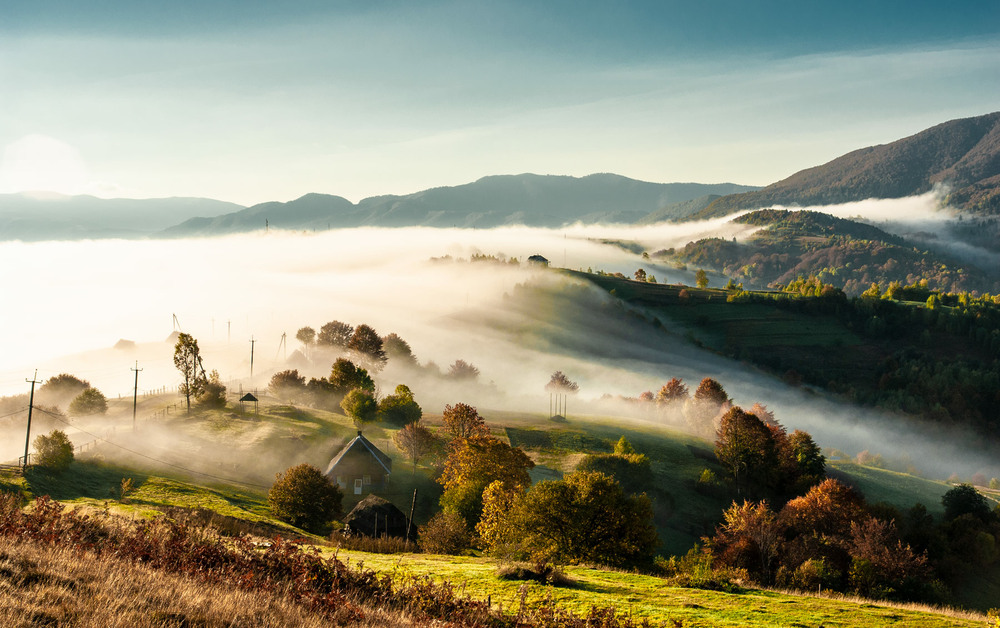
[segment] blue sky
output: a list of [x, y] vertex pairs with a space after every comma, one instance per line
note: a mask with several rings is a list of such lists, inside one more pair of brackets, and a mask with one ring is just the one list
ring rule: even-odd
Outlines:
[[1000, 110], [1000, 3], [994, 2], [457, 2], [23, 2], [4, 8], [0, 26], [0, 191], [44, 188], [109, 196], [205, 196], [247, 204], [295, 198], [309, 192], [337, 193], [355, 201], [367, 196], [464, 183], [489, 174], [528, 172], [577, 175], [608, 171], [650, 181], [733, 182], [764, 185], [862, 146], [888, 142], [943, 121]]

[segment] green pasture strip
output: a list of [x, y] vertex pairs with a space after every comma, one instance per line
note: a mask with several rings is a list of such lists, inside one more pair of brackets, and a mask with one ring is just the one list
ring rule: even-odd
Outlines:
[[924, 628], [951, 626], [982, 626], [983, 622], [949, 617], [945, 615], [828, 598], [799, 596], [770, 591], [750, 590], [740, 593], [727, 593], [667, 586], [664, 580], [654, 576], [573, 566], [565, 568], [565, 573], [574, 583], [569, 588], [499, 579], [495, 574], [496, 563], [485, 558], [411, 554], [388, 555], [336, 550], [337, 557], [353, 566], [362, 565], [383, 574], [392, 574], [396, 577], [428, 577], [437, 582], [449, 582], [457, 592], [515, 611], [519, 604], [521, 587], [525, 587], [527, 605], [538, 606], [551, 601], [561, 608], [580, 614], [587, 613], [592, 606], [615, 607], [620, 614], [628, 614], [637, 619], [648, 619], [655, 625], [682, 625], [686, 627], [793, 626], [865, 627], [902, 626]]

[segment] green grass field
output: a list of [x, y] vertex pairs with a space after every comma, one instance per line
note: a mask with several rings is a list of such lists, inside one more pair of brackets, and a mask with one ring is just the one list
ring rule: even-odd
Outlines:
[[794, 595], [770, 591], [750, 590], [740, 593], [726, 593], [666, 586], [663, 579], [648, 575], [575, 566], [566, 567], [565, 572], [573, 582], [571, 587], [560, 587], [500, 579], [495, 575], [496, 563], [484, 558], [415, 554], [385, 555], [335, 550], [336, 557], [353, 565], [361, 565], [381, 573], [451, 582], [457, 591], [478, 599], [489, 599], [493, 605], [516, 610], [524, 593], [527, 605], [541, 604], [551, 600], [561, 607], [579, 613], [586, 613], [592, 606], [615, 607], [620, 614], [628, 614], [637, 619], [648, 619], [655, 625], [694, 627], [787, 626], [865, 627], [902, 626], [912, 627], [983, 626], [984, 620], [974, 615], [946, 616], [939, 613], [880, 605], [862, 601]]

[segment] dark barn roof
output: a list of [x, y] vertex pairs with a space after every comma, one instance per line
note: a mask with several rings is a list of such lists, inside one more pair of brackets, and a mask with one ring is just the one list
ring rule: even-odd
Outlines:
[[325, 472], [326, 475], [330, 475], [345, 456], [349, 454], [367, 453], [379, 463], [385, 470], [386, 475], [391, 473], [392, 459], [380, 450], [359, 431], [357, 436], [344, 447], [330, 462]]
[[[378, 536], [398, 537], [402, 538], [407, 536], [407, 516], [393, 504], [385, 499], [375, 495], [368, 495], [356, 505], [344, 519], [345, 530], [352, 534], [358, 534], [370, 537], [376, 536], [376, 524]], [[416, 528], [412, 526], [409, 532], [412, 541], [416, 536]]]

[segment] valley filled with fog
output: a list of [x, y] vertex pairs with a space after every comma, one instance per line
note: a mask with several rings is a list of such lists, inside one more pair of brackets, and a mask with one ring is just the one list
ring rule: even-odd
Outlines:
[[[316, 232], [272, 231], [213, 238], [169, 240], [113, 240], [0, 244], [0, 265], [25, 271], [11, 278], [3, 319], [7, 342], [0, 356], [0, 395], [25, 394], [36, 368], [39, 381], [67, 372], [89, 381], [111, 399], [131, 397], [135, 365], [139, 363], [139, 392], [178, 385], [170, 334], [177, 329], [198, 338], [207, 370], [217, 369], [230, 389], [263, 390], [274, 372], [295, 367], [308, 377], [328, 375], [330, 363], [302, 363], [295, 334], [303, 326], [319, 327], [332, 320], [371, 325], [382, 335], [396, 333], [408, 342], [420, 364], [434, 363], [444, 370], [456, 360], [465, 360], [481, 370], [479, 385], [466, 391], [404, 372], [390, 364], [377, 383], [383, 392], [404, 381], [411, 386], [425, 413], [439, 413], [445, 403], [466, 402], [484, 409], [546, 412], [548, 399], [543, 387], [556, 369], [580, 384], [580, 394], [570, 400], [569, 413], [612, 415], [627, 420], [657, 420], [621, 398], [635, 397], [678, 376], [694, 388], [702, 377], [718, 378], [737, 405], [766, 404], [789, 429], [808, 429], [822, 447], [835, 447], [852, 455], [863, 450], [914, 460], [922, 473], [944, 478], [951, 473], [1000, 475], [994, 461], [968, 452], [963, 433], [934, 434], [932, 441], [920, 428], [872, 410], [851, 407], [805, 389], [794, 388], [747, 365], [699, 349], [685, 339], [684, 330], [655, 324], [591, 285], [526, 263], [528, 256], [543, 255], [555, 267], [631, 274], [641, 266], [661, 283], [694, 284], [694, 270], [649, 263], [637, 253], [601, 241], [630, 241], [649, 251], [680, 246], [702, 237], [745, 238], [754, 228], [720, 220], [648, 226], [576, 226], [559, 229], [513, 227], [484, 230], [415, 228], [401, 229], [365, 228]], [[6, 435], [0, 460], [19, 455], [19, 431]], [[497, 256], [495, 261], [468, 261], [475, 255]], [[925, 211], [921, 220], [941, 220], [937, 214]], [[870, 208], [839, 208], [848, 215]], [[251, 339], [254, 353], [253, 378], [250, 373]], [[924, 208], [925, 198], [909, 201]], [[520, 264], [498, 262], [516, 257]]]

